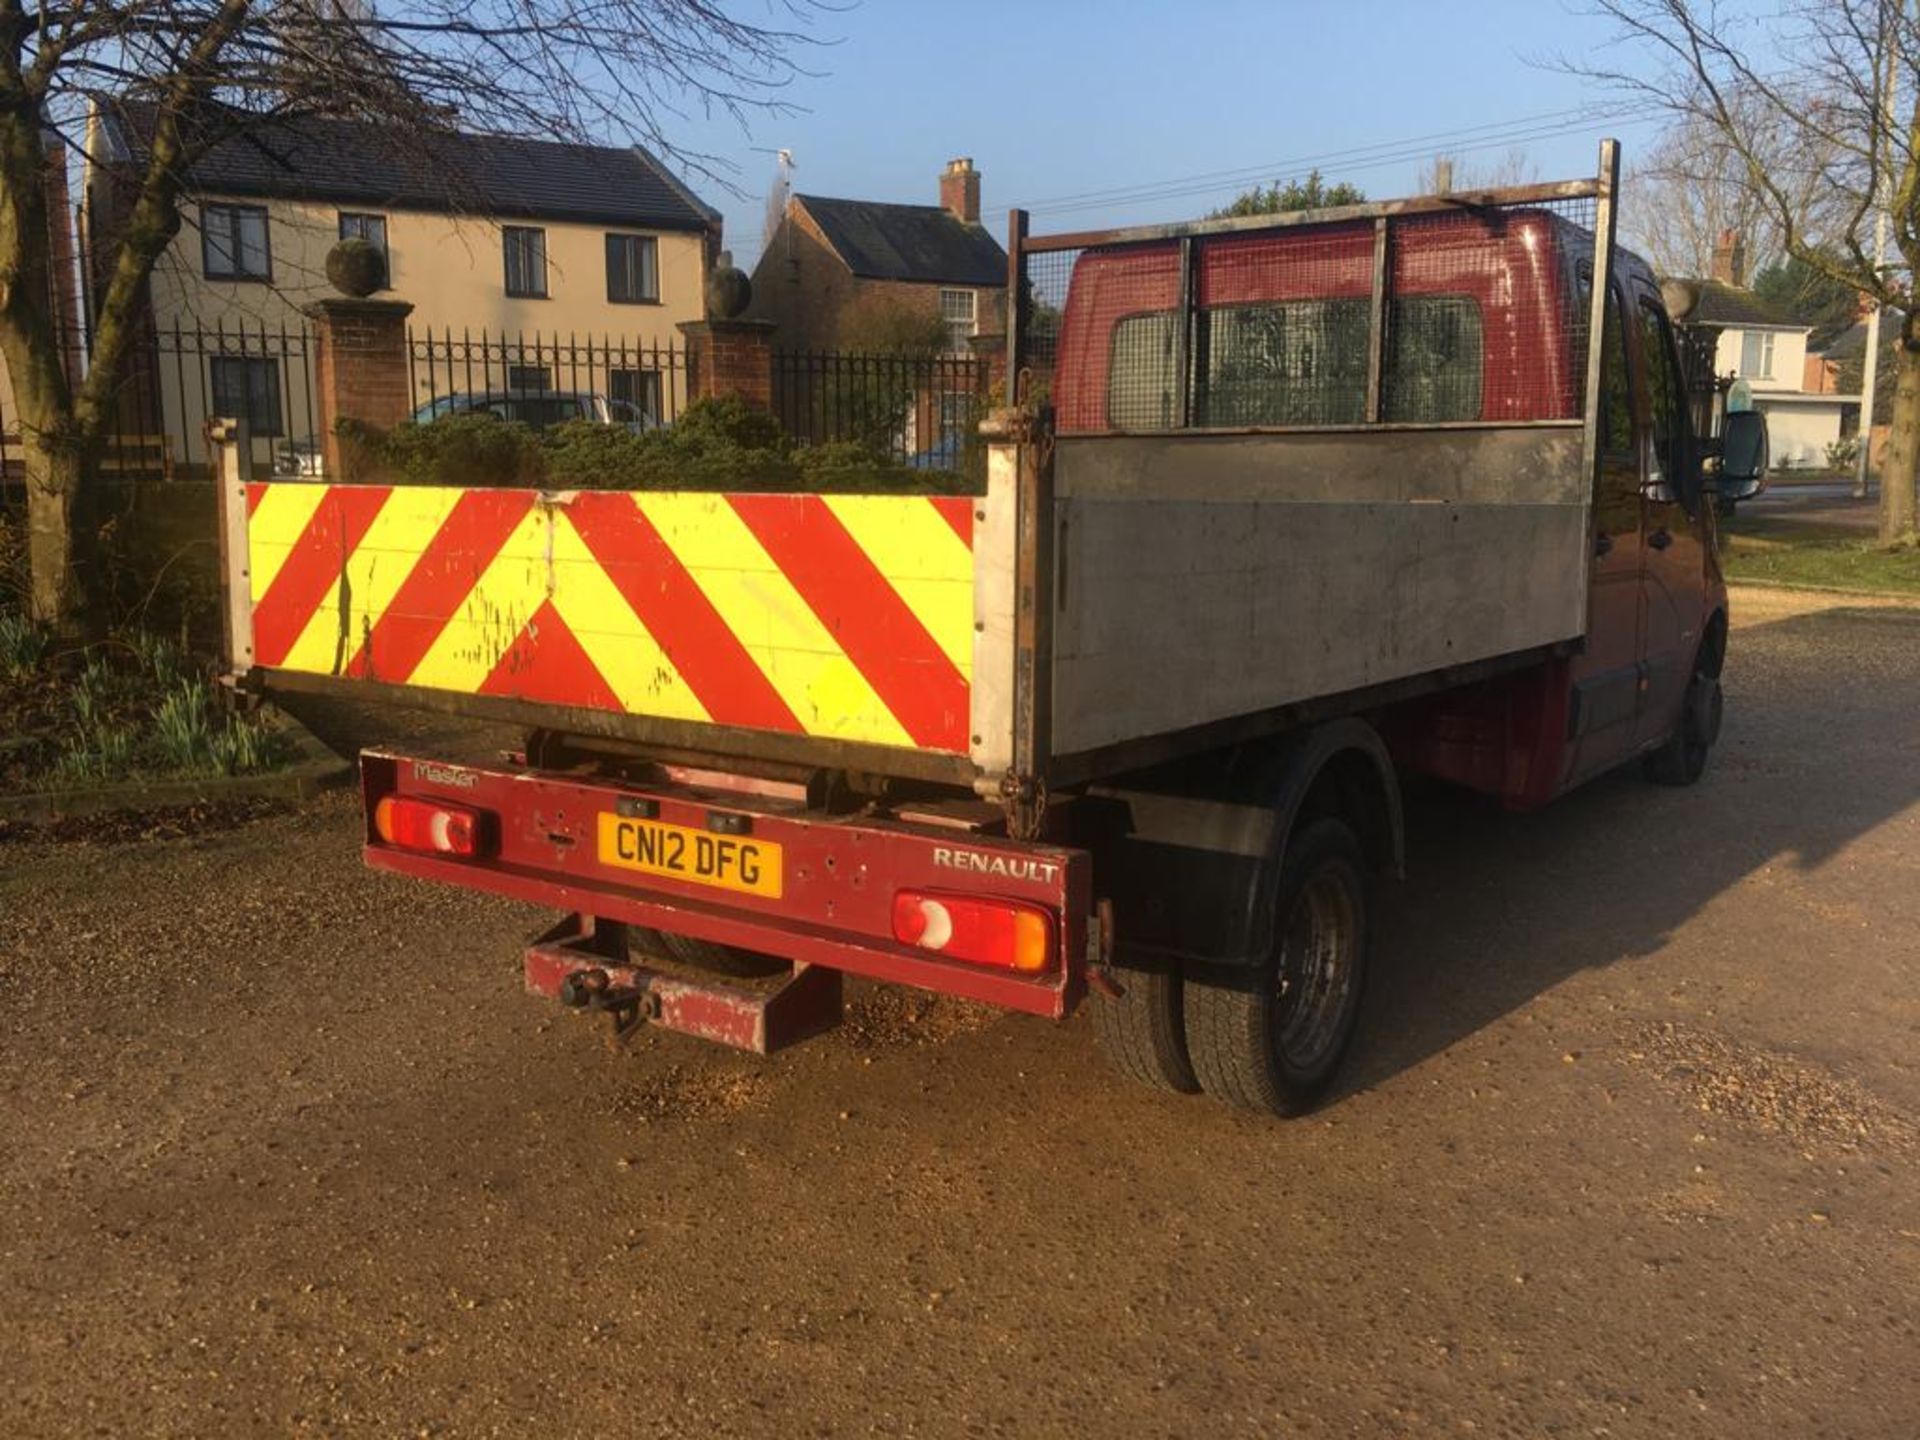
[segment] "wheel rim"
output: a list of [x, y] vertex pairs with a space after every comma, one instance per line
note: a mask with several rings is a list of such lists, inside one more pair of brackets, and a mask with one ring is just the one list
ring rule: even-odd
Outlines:
[[1278, 991], [1276, 999], [1280, 1057], [1289, 1068], [1312, 1073], [1337, 1049], [1355, 983], [1359, 907], [1350, 878], [1341, 867], [1327, 866], [1315, 874], [1299, 892], [1285, 926], [1280, 946]]

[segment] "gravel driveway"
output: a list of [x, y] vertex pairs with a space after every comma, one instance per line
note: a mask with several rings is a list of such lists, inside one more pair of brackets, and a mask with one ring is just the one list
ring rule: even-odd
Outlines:
[[651, 1034], [626, 1051], [518, 990], [517, 946], [543, 917], [521, 907], [372, 875], [358, 866], [350, 798], [183, 839], [0, 846], [0, 1436], [478, 1435], [1915, 1436], [1920, 1414], [1920, 610], [1743, 596], [1728, 669], [1729, 725], [1706, 782], [1684, 793], [1613, 776], [1539, 815], [1511, 817], [1438, 790], [1411, 795], [1410, 879], [1391, 890], [1360, 1041], [1333, 1101], [1310, 1119], [1277, 1125], [1109, 1082], [1081, 1017], [1063, 1027], [864, 988], [847, 1029], [767, 1062]]

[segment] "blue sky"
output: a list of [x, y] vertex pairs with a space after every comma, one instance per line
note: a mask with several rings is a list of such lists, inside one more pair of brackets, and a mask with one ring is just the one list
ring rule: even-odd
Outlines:
[[1244, 169], [1282, 180], [1304, 172], [1311, 157], [1376, 145], [1400, 151], [1322, 162], [1328, 179], [1351, 179], [1377, 198], [1408, 193], [1433, 150], [1454, 148], [1465, 166], [1502, 159], [1510, 141], [1420, 144], [1425, 136], [1546, 116], [1523, 146], [1540, 179], [1590, 173], [1599, 136], [1618, 134], [1630, 158], [1657, 130], [1646, 116], [1568, 116], [1585, 105], [1619, 105], [1617, 96], [1537, 63], [1607, 44], [1608, 28], [1559, 0], [1196, 0], [1156, 5], [1080, 0], [973, 0], [962, 6], [915, 0], [869, 0], [838, 13], [821, 13], [812, 29], [824, 43], [798, 53], [813, 75], [788, 90], [801, 114], [753, 117], [748, 133], [724, 117], [674, 127], [686, 145], [734, 163], [742, 196], [697, 177], [694, 187], [726, 213], [728, 241], [743, 265], [757, 255], [775, 146], [793, 150], [800, 192], [932, 204], [938, 171], [950, 156], [969, 154], [983, 173], [985, 221], [1000, 234], [1009, 204], [1034, 209], [1036, 232], [1184, 218], [1222, 204], [1246, 183], [1233, 177], [1167, 186], [1150, 195], [1073, 199], [1101, 191]]

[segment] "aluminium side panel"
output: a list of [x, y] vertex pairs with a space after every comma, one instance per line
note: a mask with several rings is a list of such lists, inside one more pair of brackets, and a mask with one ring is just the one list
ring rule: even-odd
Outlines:
[[1576, 639], [1585, 632], [1588, 487], [1582, 469], [1582, 426], [1570, 422], [1364, 432], [1061, 438], [1054, 453], [1058, 592], [1053, 643], [1053, 754], [1065, 756], [1144, 740], [1289, 705]]

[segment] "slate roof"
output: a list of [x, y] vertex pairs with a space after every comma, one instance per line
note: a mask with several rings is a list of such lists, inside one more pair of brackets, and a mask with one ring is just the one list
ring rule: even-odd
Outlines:
[[1694, 312], [1688, 318], [1689, 323], [1733, 327], [1764, 325], [1789, 328], [1806, 328], [1803, 323], [1769, 306], [1749, 290], [1710, 280], [1693, 282], [1700, 287], [1700, 300]]
[[[719, 223], [719, 216], [642, 147], [602, 147], [483, 135], [424, 132], [362, 122], [308, 117], [261, 126], [221, 141], [190, 167], [185, 181], [190, 192], [339, 202], [380, 207], [683, 230], [704, 229]], [[102, 105], [122, 158], [139, 164], [154, 125], [155, 107], [146, 102], [118, 98]]]
[[869, 279], [995, 287], [1005, 286], [1008, 260], [1005, 251], [982, 226], [965, 224], [940, 206], [894, 204], [796, 194], [795, 200], [802, 205], [855, 276]]

